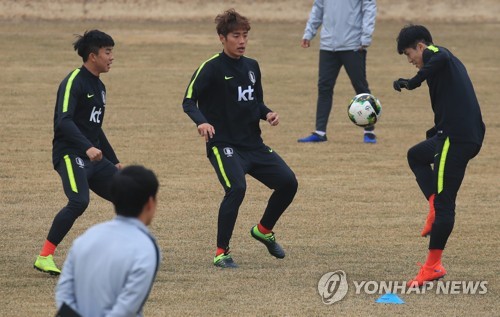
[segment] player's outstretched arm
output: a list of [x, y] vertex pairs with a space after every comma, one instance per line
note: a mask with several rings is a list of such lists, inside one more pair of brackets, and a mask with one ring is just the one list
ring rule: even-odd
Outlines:
[[394, 81], [393, 84], [393, 88], [397, 91], [401, 92], [402, 87], [403, 88], [408, 89], [408, 79], [399, 78], [399, 79]]

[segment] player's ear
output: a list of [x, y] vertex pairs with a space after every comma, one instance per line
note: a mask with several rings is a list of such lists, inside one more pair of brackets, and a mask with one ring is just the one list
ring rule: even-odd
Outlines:
[[147, 225], [149, 225], [152, 221], [156, 213], [157, 206], [157, 202], [156, 198], [151, 196], [145, 204], [139, 217]]
[[97, 57], [97, 55], [95, 53], [91, 52], [90, 54], [89, 52], [89, 57], [88, 59], [93, 62], [95, 62]]
[[152, 196], [151, 195], [146, 203], [146, 209], [148, 209], [148, 211], [152, 211], [154, 213], [156, 209], [157, 205], [157, 201], [155, 197]]
[[222, 44], [224, 44], [226, 39], [226, 37], [224, 35], [220, 34], [219, 33], [219, 38]]
[[417, 49], [420, 53], [421, 52], [427, 48], [427, 45], [424, 43], [423, 42], [419, 42], [418, 44], [417, 42]]

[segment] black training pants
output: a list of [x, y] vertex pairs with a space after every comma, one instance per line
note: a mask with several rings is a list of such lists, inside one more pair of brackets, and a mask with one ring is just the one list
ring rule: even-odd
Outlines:
[[225, 195], [220, 205], [218, 219], [217, 247], [228, 248], [237, 217], [239, 208], [244, 198], [246, 190], [246, 174], [250, 175], [274, 191], [269, 199], [268, 203], [260, 222], [265, 227], [271, 230], [293, 199], [297, 190], [298, 184], [294, 173], [276, 152], [266, 146], [257, 150], [247, 151], [242, 151], [230, 146], [217, 145], [211, 148], [209, 158], [225, 191]]
[[99, 162], [92, 162], [87, 158], [83, 159], [75, 155], [65, 155], [57, 165], [56, 169], [61, 178], [65, 194], [68, 198], [68, 204], [58, 212], [54, 219], [48, 234], [47, 240], [56, 245], [60, 243], [71, 228], [76, 219], [84, 212], [89, 203], [89, 188], [98, 195], [106, 200], [110, 201], [110, 184], [112, 177], [118, 170], [116, 166], [104, 157]]
[[[318, 95], [316, 117], [316, 130], [326, 132], [329, 116], [332, 108], [334, 88], [339, 72], [343, 65], [349, 77], [356, 94], [365, 93], [370, 93], [366, 76], [366, 50], [332, 51], [320, 50], [319, 57]], [[374, 130], [374, 127], [366, 127], [365, 130], [370, 131]], [[349, 100], [345, 100], [345, 106], [347, 106]]]
[[468, 162], [478, 154], [480, 149], [480, 145], [469, 143], [461, 143], [451, 142], [449, 137], [441, 136], [436, 135], [410, 148], [407, 155], [409, 164], [411, 169], [416, 176], [416, 180], [421, 190], [427, 199], [433, 194], [436, 194], [434, 202], [435, 212], [435, 220], [432, 228], [429, 249], [444, 249], [448, 239], [453, 229], [455, 217], [455, 205], [456, 197], [464, 177], [465, 172]]

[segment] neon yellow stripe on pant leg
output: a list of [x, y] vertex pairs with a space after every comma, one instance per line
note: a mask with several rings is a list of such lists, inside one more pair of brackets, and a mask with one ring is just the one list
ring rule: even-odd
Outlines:
[[65, 155], [64, 157], [65, 163], [67, 169], [68, 177], [70, 182], [71, 188], [73, 192], [78, 193], [78, 191], [75, 178], [74, 175], [73, 169], [69, 155]]
[[218, 165], [219, 169], [227, 187], [231, 189], [231, 185], [229, 180], [225, 172], [220, 155], [220, 154], [217, 148], [215, 146], [211, 148], [216, 158]]
[[450, 145], [449, 137], [447, 137], [444, 144], [441, 155], [438, 173], [438, 194], [443, 190], [444, 182], [444, 173], [447, 155]]

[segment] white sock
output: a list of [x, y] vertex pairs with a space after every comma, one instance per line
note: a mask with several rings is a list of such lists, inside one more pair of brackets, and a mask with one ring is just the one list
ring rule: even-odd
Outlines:
[[326, 132], [322, 131], [320, 131], [316, 130], [315, 133], [320, 136], [325, 136], [326, 134]]

